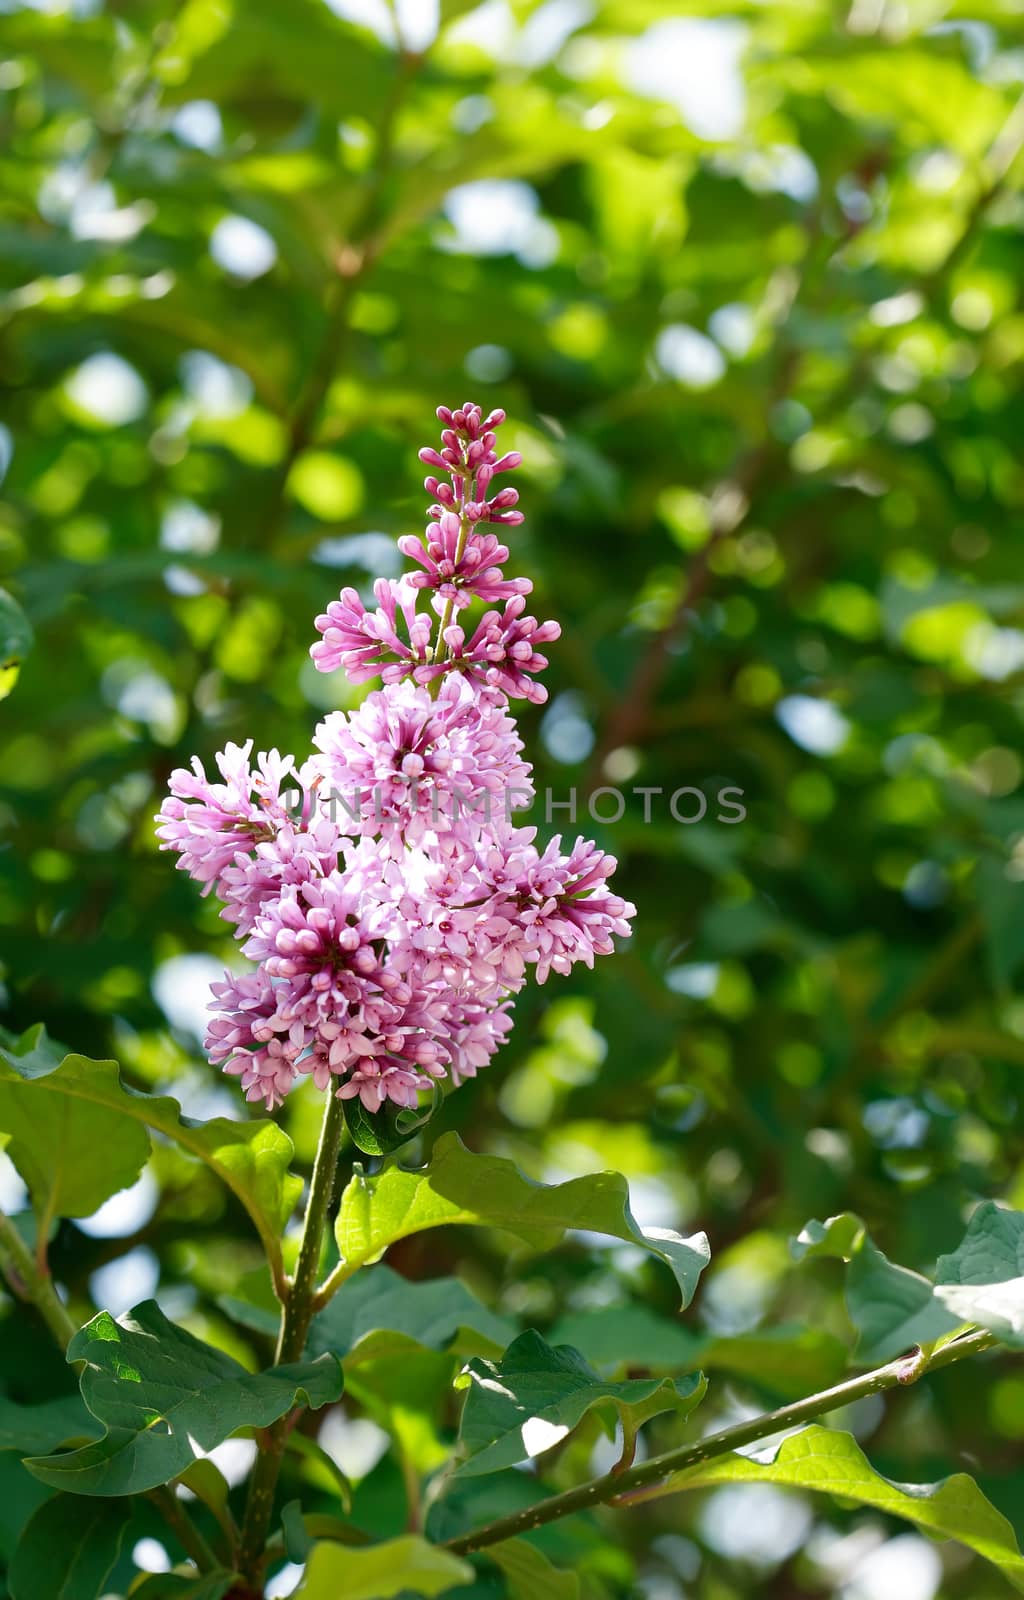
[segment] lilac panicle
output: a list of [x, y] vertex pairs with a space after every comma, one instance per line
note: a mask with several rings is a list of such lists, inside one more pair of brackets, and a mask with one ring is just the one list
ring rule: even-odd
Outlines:
[[[455, 410], [437, 409], [443, 427], [440, 450], [431, 447], [420, 450], [420, 459], [446, 477], [427, 476], [424, 487], [435, 498], [428, 510], [429, 524], [422, 539], [405, 535], [398, 546], [423, 569], [397, 582], [378, 581], [375, 587], [378, 609], [369, 612], [350, 587], [315, 620], [322, 638], [310, 651], [317, 668], [328, 672], [342, 666], [354, 682], [377, 676], [386, 684], [408, 676], [420, 684], [460, 673], [509, 697], [544, 702], [547, 693], [535, 680], [548, 661], [532, 646], [559, 638], [559, 624], [522, 615], [532, 585], [527, 578], [506, 578], [501, 567], [510, 552], [489, 529], [492, 524], [514, 527], [523, 521], [515, 488], [505, 485], [487, 498], [495, 477], [518, 468], [522, 458], [517, 450], [498, 455], [495, 430], [505, 421], [505, 413], [497, 409], [484, 418], [481, 408], [469, 403]], [[503, 613], [487, 612], [469, 636], [452, 618], [476, 600], [489, 604], [505, 601]], [[419, 590], [431, 590], [438, 621], [415, 610]]]
[[559, 837], [538, 851], [534, 829], [515, 826], [514, 811], [532, 798], [532, 774], [508, 702], [545, 700], [543, 646], [559, 638], [559, 625], [525, 614], [530, 579], [504, 576], [510, 549], [492, 529], [512, 529], [523, 521], [515, 488], [493, 481], [521, 465], [518, 451], [498, 452], [495, 435], [506, 415], [470, 404], [440, 409], [441, 447], [424, 449], [429, 524], [422, 538], [405, 535], [398, 545], [419, 569], [399, 580], [377, 579], [372, 609], [349, 587], [317, 618], [312, 657], [320, 671], [343, 669], [352, 682], [381, 681], [354, 712], [331, 712], [315, 730], [315, 753], [305, 762], [230, 744], [216, 757], [220, 778], [209, 779], [199, 761], [174, 773], [157, 822], [161, 848], [177, 851], [180, 867], [219, 898], [251, 967], [214, 985], [206, 1044], [210, 1059], [239, 1080], [247, 1098], [274, 1108], [301, 1078], [376, 1112], [386, 1103], [412, 1108], [438, 1078], [459, 1084], [486, 1066], [510, 1031], [512, 1002], [532, 971], [539, 982], [613, 950], [615, 938], [627, 936], [634, 908], [607, 888], [615, 860], [581, 839], [564, 852]]

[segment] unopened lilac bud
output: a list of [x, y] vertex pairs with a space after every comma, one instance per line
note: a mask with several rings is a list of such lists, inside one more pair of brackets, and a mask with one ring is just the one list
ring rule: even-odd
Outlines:
[[452, 413], [447, 407], [441, 406], [436, 408], [436, 415], [441, 422], [450, 426], [453, 420]]
[[495, 408], [488, 416], [483, 423], [484, 430], [496, 428], [502, 424], [506, 419], [506, 412], [499, 408]]
[[493, 469], [495, 474], [514, 469], [520, 466], [522, 462], [522, 456], [520, 452], [514, 450], [507, 453], [496, 461]]
[[426, 464], [437, 468], [447, 473], [448, 469], [448, 464], [442, 457], [438, 451], [430, 447], [425, 447], [418, 452], [419, 459]]

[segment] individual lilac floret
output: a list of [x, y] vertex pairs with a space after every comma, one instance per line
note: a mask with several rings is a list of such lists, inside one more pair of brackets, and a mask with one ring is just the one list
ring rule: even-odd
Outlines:
[[415, 589], [432, 588], [435, 592], [432, 604], [439, 613], [444, 610], [444, 602], [449, 601], [458, 609], [468, 606], [474, 598], [490, 605], [515, 595], [527, 595], [534, 585], [527, 577], [505, 579], [500, 565], [508, 559], [509, 551], [493, 534], [480, 535], [476, 533], [464, 541], [462, 537], [462, 521], [456, 513], [445, 510], [436, 527], [427, 528], [424, 541], [412, 535], [401, 537], [397, 543], [402, 553], [418, 562], [425, 570], [409, 577], [408, 581]]
[[283, 822], [272, 839], [259, 842], [251, 853], [236, 852], [231, 865], [224, 867], [217, 882], [217, 893], [224, 903], [220, 916], [235, 927], [237, 937], [244, 938], [251, 932], [264, 905], [280, 896], [286, 886], [319, 881], [335, 868], [341, 843], [340, 829], [315, 799], [305, 828]]
[[533, 794], [529, 767], [522, 759], [522, 743], [500, 697], [474, 696], [460, 679], [447, 679], [434, 699], [426, 689], [407, 683], [371, 693], [354, 713], [331, 712], [317, 728], [313, 741], [322, 753], [321, 797], [342, 829], [350, 822], [362, 832], [394, 842], [399, 854], [406, 843], [419, 843], [428, 832], [472, 834], [528, 802]]
[[516, 595], [507, 602], [503, 613], [491, 611], [484, 614], [468, 641], [462, 626], [452, 624], [443, 634], [451, 657], [446, 662], [417, 668], [417, 681], [426, 682], [456, 666], [468, 678], [488, 688], [495, 688], [511, 698], [522, 698], [541, 705], [547, 700], [547, 690], [535, 681], [533, 675], [547, 667], [548, 659], [535, 646], [558, 639], [562, 630], [556, 621], [539, 622], [533, 616], [523, 616], [525, 598]]
[[272, 841], [282, 827], [290, 824], [294, 814], [288, 807], [300, 793], [304, 775], [296, 773], [294, 758], [281, 756], [276, 750], [260, 753], [254, 767], [250, 762], [253, 740], [242, 746], [230, 744], [215, 759], [224, 782], [210, 781], [198, 757], [193, 757], [191, 769], [176, 769], [170, 776], [170, 795], [165, 799], [157, 819], [160, 848], [179, 852], [178, 867], [203, 885], [204, 894], [210, 892], [240, 851], [248, 851], [263, 842]]
[[[315, 626], [323, 635], [322, 641], [311, 647], [311, 656], [319, 670], [327, 672], [343, 666], [351, 682], [362, 682], [379, 675], [386, 682], [397, 681], [427, 659], [432, 627], [431, 618], [416, 615], [416, 593], [408, 581], [378, 579], [373, 587], [379, 608], [368, 611], [353, 588], [345, 588], [324, 614], [315, 618]], [[403, 618], [407, 640], [402, 639], [398, 627], [398, 614]]]
[[212, 1063], [221, 1065], [226, 1073], [239, 1077], [247, 1101], [264, 1102], [269, 1110], [280, 1104], [296, 1079], [295, 1063], [304, 1047], [305, 1031], [300, 1023], [286, 1024], [277, 1017], [277, 993], [265, 969], [259, 968], [251, 974], [225, 974], [224, 980], [210, 985], [214, 998], [209, 1008], [214, 1014], [206, 1032], [205, 1047]]

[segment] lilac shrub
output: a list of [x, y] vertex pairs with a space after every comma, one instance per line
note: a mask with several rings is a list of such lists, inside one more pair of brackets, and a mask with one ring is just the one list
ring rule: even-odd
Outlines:
[[[511, 1028], [511, 1003], [533, 969], [538, 982], [613, 949], [614, 936], [627, 936], [634, 907], [608, 889], [615, 859], [580, 838], [566, 851], [559, 836], [539, 850], [532, 827], [516, 826], [514, 812], [532, 797], [532, 773], [510, 709], [511, 700], [545, 701], [537, 676], [549, 664], [539, 648], [558, 638], [559, 625], [525, 614], [530, 579], [504, 577], [509, 551], [492, 530], [521, 524], [517, 490], [492, 483], [521, 464], [519, 452], [497, 453], [495, 433], [505, 416], [467, 403], [455, 411], [440, 407], [441, 449], [423, 449], [430, 522], [423, 536], [398, 540], [418, 569], [398, 580], [376, 580], [373, 610], [349, 587], [317, 618], [312, 657], [320, 671], [343, 670], [354, 683], [382, 680], [354, 712], [331, 712], [314, 731], [315, 753], [304, 761], [230, 744], [216, 758], [221, 780], [208, 779], [200, 761], [174, 772], [158, 819], [161, 847], [178, 852], [178, 866], [219, 898], [253, 970], [227, 973], [214, 987], [206, 1045], [211, 1061], [239, 1079], [246, 1098], [275, 1108], [302, 1076], [373, 1113], [388, 1103], [407, 1109], [441, 1079], [457, 1085], [488, 1063]], [[466, 619], [474, 603], [495, 608]]]

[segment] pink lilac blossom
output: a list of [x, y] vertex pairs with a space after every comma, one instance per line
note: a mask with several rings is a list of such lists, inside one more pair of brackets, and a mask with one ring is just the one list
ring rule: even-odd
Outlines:
[[247, 1099], [274, 1109], [301, 1079], [375, 1113], [387, 1104], [410, 1109], [438, 1079], [458, 1085], [487, 1066], [512, 1027], [512, 1002], [532, 971], [539, 982], [612, 951], [615, 939], [627, 936], [634, 908], [607, 888], [615, 860], [582, 839], [564, 851], [559, 837], [538, 850], [534, 829], [514, 826], [511, 810], [532, 798], [532, 774], [508, 702], [547, 698], [536, 678], [549, 664], [540, 647], [559, 637], [559, 624], [524, 614], [530, 579], [504, 575], [509, 549], [491, 529], [521, 524], [517, 491], [492, 481], [521, 465], [518, 451], [499, 453], [495, 438], [505, 414], [469, 404], [440, 411], [441, 448], [421, 451], [430, 501], [427, 532], [398, 542], [420, 569], [397, 581], [377, 580], [372, 609], [349, 587], [316, 620], [315, 666], [327, 673], [341, 667], [353, 683], [381, 680], [355, 711], [330, 713], [315, 730], [316, 754], [304, 762], [230, 743], [216, 758], [220, 779], [208, 779], [200, 761], [174, 773], [157, 822], [161, 848], [178, 852], [178, 865], [218, 898], [251, 967], [213, 985], [206, 1045], [211, 1061], [239, 1080]]
[[452, 833], [465, 818], [479, 818], [482, 825], [533, 798], [530, 768], [522, 758], [523, 745], [501, 698], [474, 694], [462, 679], [444, 679], [436, 696], [408, 682], [370, 694], [354, 713], [333, 712], [319, 725], [314, 735], [324, 779], [321, 789], [340, 828], [350, 823], [365, 835], [377, 834], [394, 844], [399, 857], [407, 843], [419, 843], [428, 832]]

